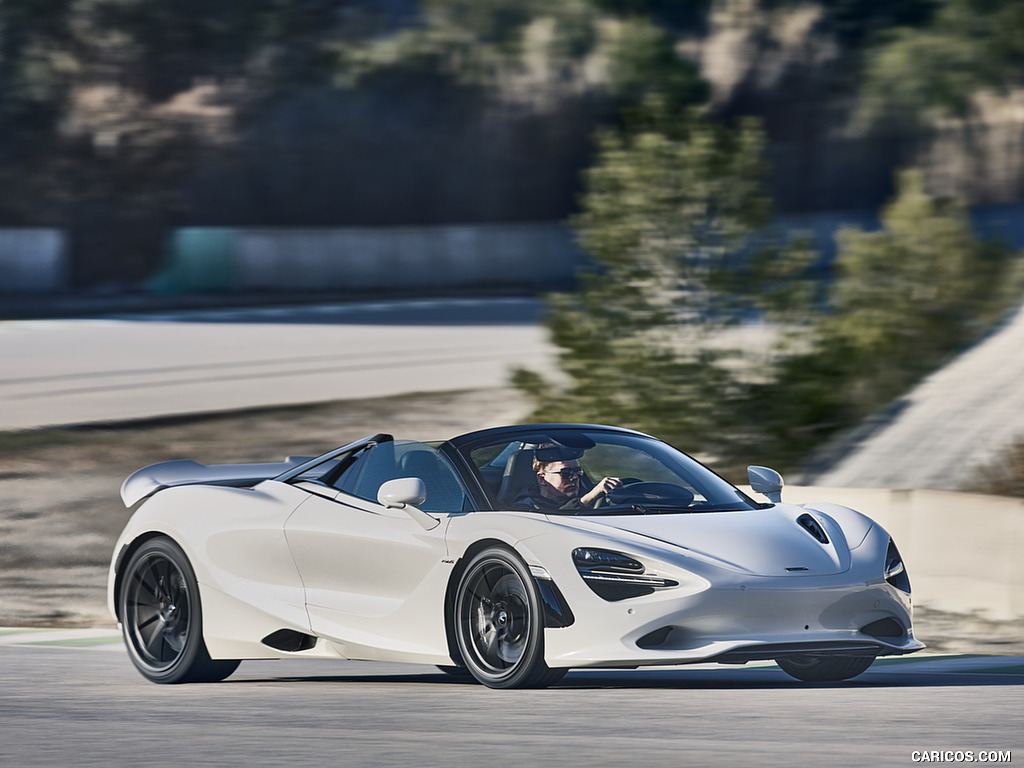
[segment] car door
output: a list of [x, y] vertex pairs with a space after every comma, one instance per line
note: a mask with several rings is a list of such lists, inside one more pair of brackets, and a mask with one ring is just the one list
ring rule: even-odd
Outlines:
[[[447, 659], [447, 643], [443, 619], [444, 597], [450, 570], [444, 537], [449, 514], [464, 511], [467, 495], [447, 460], [428, 445], [407, 441], [389, 441], [372, 446], [335, 484], [337, 492], [310, 494], [285, 523], [287, 540], [305, 589], [306, 605], [313, 631], [334, 640], [342, 653], [349, 658], [382, 658], [440, 663]], [[430, 529], [404, 510], [387, 508], [376, 501], [379, 486], [398, 477], [421, 477], [427, 489], [427, 496], [420, 508], [431, 513], [440, 523]]]

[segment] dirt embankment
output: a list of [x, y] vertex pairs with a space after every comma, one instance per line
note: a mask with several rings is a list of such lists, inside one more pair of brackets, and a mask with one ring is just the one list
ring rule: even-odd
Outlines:
[[[131, 513], [120, 503], [119, 488], [126, 475], [147, 464], [187, 457], [203, 463], [232, 463], [276, 461], [290, 455], [315, 455], [360, 437], [382, 431], [413, 439], [441, 439], [478, 428], [522, 421], [529, 407], [514, 390], [481, 391], [418, 395], [287, 408], [268, 409], [111, 426], [0, 434], [0, 626], [113, 626], [105, 604], [106, 575], [115, 540]], [[1024, 640], [1017, 625], [993, 623], [975, 616], [950, 615], [928, 610], [926, 605], [917, 612], [917, 635], [935, 651], [1024, 654]]]

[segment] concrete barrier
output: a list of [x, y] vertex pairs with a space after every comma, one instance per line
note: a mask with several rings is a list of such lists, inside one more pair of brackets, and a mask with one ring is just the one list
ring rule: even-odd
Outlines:
[[540, 285], [569, 280], [583, 260], [574, 247], [569, 232], [559, 224], [491, 224], [455, 226], [327, 229], [323, 230], [240, 230], [235, 264], [236, 284], [240, 290], [394, 290], [459, 288], [477, 286]]
[[[338, 293], [439, 291], [480, 287], [527, 288], [532, 290], [571, 287], [577, 269], [589, 263], [575, 243], [571, 232], [562, 221], [392, 227], [290, 228], [184, 228], [172, 232], [163, 270], [148, 282], [149, 289], [161, 293], [203, 293], [236, 291], [273, 292], [328, 291]], [[826, 261], [835, 257], [835, 231], [851, 224], [871, 231], [880, 225], [875, 211], [842, 211], [780, 217], [775, 224], [780, 231], [809, 233]], [[976, 230], [983, 236], [1001, 237], [1014, 247], [1024, 247], [1023, 204], [977, 207], [972, 213]]]
[[69, 286], [69, 269], [67, 239], [63, 232], [53, 229], [0, 229], [0, 294], [39, 293], [54, 293], [66, 291]]
[[171, 234], [163, 269], [147, 281], [147, 289], [156, 293], [217, 293], [232, 290], [235, 277], [235, 265], [238, 231], [230, 228], [211, 228], [184, 228], [176, 230]]
[[173, 233], [164, 269], [149, 282], [149, 288], [155, 292], [286, 291], [331, 291], [336, 292], [441, 291], [451, 288], [494, 287], [568, 287], [578, 267], [586, 263], [566, 227], [558, 222], [374, 228], [264, 229], [189, 228]]
[[786, 487], [783, 492], [783, 501], [797, 504], [818, 501], [830, 502], [853, 508], [869, 516], [885, 528], [896, 541], [908, 569], [916, 605], [956, 613], [977, 613], [987, 619], [1005, 621], [1024, 620], [1024, 503], [1021, 499], [943, 491]]

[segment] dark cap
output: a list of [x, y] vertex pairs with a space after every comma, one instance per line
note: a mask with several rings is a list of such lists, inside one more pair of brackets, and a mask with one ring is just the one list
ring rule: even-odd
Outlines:
[[546, 445], [535, 450], [535, 458], [539, 461], [544, 463], [577, 459], [583, 455], [585, 449], [567, 446], [558, 444], [560, 445]]

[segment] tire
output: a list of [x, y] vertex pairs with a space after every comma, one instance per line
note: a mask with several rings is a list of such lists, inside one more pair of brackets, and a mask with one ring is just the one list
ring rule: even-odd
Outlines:
[[213, 682], [225, 679], [238, 667], [239, 661], [214, 661], [210, 659], [202, 635], [202, 614], [197, 580], [189, 561], [179, 546], [169, 539], [161, 537], [147, 541], [131, 556], [124, 571], [119, 597], [119, 613], [123, 635], [131, 661], [143, 676], [155, 683]]
[[461, 658], [470, 674], [479, 682], [491, 688], [530, 688], [545, 687], [559, 680], [567, 670], [548, 668], [544, 662], [543, 649], [543, 612], [538, 593], [528, 568], [514, 553], [503, 547], [492, 547], [481, 552], [472, 559], [460, 579], [454, 605], [455, 633]]
[[829, 656], [795, 655], [775, 659], [776, 663], [789, 675], [799, 680], [810, 682], [832, 682], [850, 679], [864, 672], [876, 659], [872, 656]]

